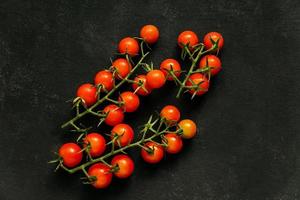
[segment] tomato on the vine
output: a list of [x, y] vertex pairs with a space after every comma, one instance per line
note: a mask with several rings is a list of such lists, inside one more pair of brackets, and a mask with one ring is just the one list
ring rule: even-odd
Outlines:
[[175, 133], [167, 133], [164, 137], [166, 144], [167, 144], [166, 151], [171, 154], [175, 154], [180, 152], [183, 146], [183, 143], [181, 137]]
[[192, 120], [188, 119], [183, 119], [185, 120], [181, 120], [178, 124], [179, 127], [182, 131], [181, 137], [185, 139], [189, 139], [193, 138], [196, 134], [197, 130], [197, 126], [196, 125]]
[[132, 128], [127, 124], [119, 124], [115, 126], [114, 126], [112, 130], [111, 131], [111, 139], [112, 139], [117, 136], [116, 140], [115, 141], [115, 145], [123, 147], [129, 144], [133, 141], [134, 137], [134, 132]]
[[110, 172], [111, 168], [108, 166], [102, 163], [96, 163], [89, 168], [88, 173], [88, 174], [93, 181], [92, 180], [91, 185], [98, 189], [102, 189], [107, 188], [110, 184], [112, 180], [112, 173]]
[[114, 126], [123, 122], [124, 116], [124, 114], [121, 108], [116, 105], [112, 104], [108, 105], [102, 110], [107, 114], [107, 115], [104, 122], [108, 125], [110, 126]]
[[199, 63], [199, 68], [202, 69], [208, 67], [210, 67], [210, 72], [212, 76], [216, 75], [221, 69], [221, 62], [219, 58], [217, 56], [213, 55], [207, 55], [202, 58], [201, 59]]
[[[146, 96], [150, 94], [152, 90], [148, 84], [146, 77], [146, 75], [137, 75], [139, 76], [135, 77], [134, 82], [136, 82], [132, 84], [133, 89], [135, 92], [136, 93], [142, 96]], [[141, 83], [143, 87], [142, 86], [141, 88], [139, 83]]]
[[178, 108], [172, 105], [168, 105], [166, 106], [161, 110], [160, 115], [163, 118], [169, 123], [171, 123], [171, 124], [179, 121], [180, 117], [180, 112]]
[[139, 98], [137, 95], [132, 92], [128, 91], [125, 92], [121, 93], [119, 97], [119, 101], [124, 103], [123, 104], [122, 107], [125, 112], [133, 112], [137, 110], [139, 106], [140, 103]]
[[138, 55], [139, 51], [139, 45], [137, 41], [134, 38], [128, 37], [124, 38], [119, 42], [119, 44], [118, 48], [120, 53], [124, 54], [126, 53], [130, 55], [130, 56], [134, 56]]
[[161, 70], [152, 70], [148, 72], [146, 76], [147, 83], [150, 88], [155, 89], [160, 88], [165, 84], [166, 78], [164, 74]]
[[209, 88], [209, 82], [208, 80], [203, 74], [199, 73], [195, 73], [191, 75], [186, 83], [186, 86], [190, 87], [192, 86], [196, 86], [196, 88], [193, 88], [189, 89], [189, 91], [192, 95], [193, 94], [196, 92], [196, 95], [200, 96], [207, 92]]
[[130, 72], [132, 68], [131, 64], [127, 61], [128, 60], [123, 58], [119, 58], [115, 60], [114, 60], [112, 64], [112, 65], [115, 69], [116, 71], [116, 75], [114, 76], [118, 79], [124, 79]]
[[97, 133], [90, 133], [88, 134], [87, 134], [83, 141], [83, 146], [89, 149], [87, 149], [91, 156], [92, 157], [98, 157], [103, 154], [106, 148], [106, 143], [105, 139], [101, 134]]
[[152, 44], [156, 43], [159, 37], [159, 31], [157, 27], [153, 25], [145, 25], [145, 27], [144, 25], [140, 31], [140, 37], [144, 39], [148, 44]]
[[192, 31], [186, 30], [188, 31], [184, 31], [180, 33], [177, 40], [178, 40], [178, 44], [182, 49], [183, 45], [188, 45], [190, 49], [195, 45], [199, 43], [199, 40], [197, 34]]
[[98, 94], [97, 95], [97, 90], [95, 86], [89, 83], [84, 83], [86, 84], [82, 84], [77, 90], [77, 97], [80, 97], [85, 105], [88, 107], [96, 103]]
[[81, 162], [83, 155], [81, 147], [75, 143], [64, 143], [60, 148], [58, 153], [63, 162], [63, 165], [67, 167], [72, 168], [76, 166]]
[[154, 142], [147, 142], [141, 150], [141, 156], [145, 162], [152, 164], [154, 164], [160, 162], [163, 158], [164, 154], [164, 150], [162, 146]]
[[216, 32], [211, 32], [207, 33], [204, 37], [203, 42], [205, 46], [206, 49], [208, 49], [212, 48], [213, 44], [211, 40], [215, 41], [214, 42], [218, 41], [218, 50], [222, 49], [223, 45], [224, 45], [224, 41], [223, 37], [220, 33]]
[[100, 71], [96, 74], [94, 78], [94, 82], [96, 86], [98, 85], [102, 85], [103, 88], [104, 86], [104, 90], [108, 91], [112, 90], [112, 89], [114, 85], [114, 81], [113, 76], [111, 72], [107, 70], [102, 70]]
[[112, 168], [115, 176], [122, 179], [127, 178], [132, 175], [132, 174], [134, 170], [134, 163], [132, 159], [127, 155], [121, 154], [114, 156], [111, 162]]
[[165, 59], [160, 65], [160, 69], [164, 74], [167, 78], [167, 80], [173, 80], [173, 78], [170, 74], [170, 71], [174, 71], [173, 72], [176, 77], [179, 77], [181, 73], [181, 67], [178, 61], [174, 59]]

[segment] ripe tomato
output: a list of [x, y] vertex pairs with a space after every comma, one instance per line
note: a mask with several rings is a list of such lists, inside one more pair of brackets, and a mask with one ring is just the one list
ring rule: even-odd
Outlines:
[[89, 83], [84, 83], [86, 84], [82, 84], [77, 90], [77, 97], [80, 97], [83, 101], [84, 104], [89, 107], [90, 106], [97, 102], [97, 90], [95, 86]]
[[208, 49], [212, 48], [213, 44], [211, 40], [211, 39], [216, 42], [219, 38], [218, 46], [218, 50], [222, 49], [222, 48], [224, 44], [224, 40], [221, 34], [217, 32], [211, 32], [207, 33], [204, 37], [203, 42], [204, 40], [203, 44], [204, 43], [206, 49]]
[[109, 171], [111, 170], [110, 167], [102, 163], [96, 163], [90, 167], [88, 171], [88, 175], [96, 180], [91, 183], [94, 187], [98, 189], [102, 189], [108, 187], [110, 184], [112, 180], [112, 173]]
[[159, 37], [159, 31], [157, 27], [153, 25], [145, 25], [145, 27], [144, 25], [140, 31], [140, 37], [144, 39], [148, 44], [151, 44], [156, 43]]
[[166, 121], [170, 123], [171, 121], [171, 124], [175, 122], [178, 122], [180, 118], [180, 112], [177, 107], [170, 105], [165, 106], [162, 110], [161, 109], [160, 116], [165, 119], [166, 119]]
[[160, 65], [160, 69], [164, 74], [167, 78], [167, 80], [173, 80], [173, 78], [169, 73], [169, 71], [173, 70], [175, 76], [178, 77], [180, 76], [181, 70], [180, 64], [179, 64], [177, 60], [173, 59], [165, 59]]
[[122, 179], [125, 178], [127, 178], [132, 175], [132, 174], [134, 170], [134, 163], [132, 159], [128, 156], [123, 154], [119, 154], [119, 155], [114, 156], [111, 162], [111, 165], [116, 168], [116, 171], [114, 173], [115, 176]]
[[110, 126], [114, 126], [123, 122], [124, 116], [124, 114], [121, 108], [116, 105], [112, 104], [111, 104], [107, 106], [103, 109], [104, 113], [107, 113], [107, 115], [104, 122], [108, 125]]
[[164, 137], [166, 141], [167, 144], [166, 151], [171, 154], [176, 154], [180, 152], [183, 146], [183, 143], [181, 137], [175, 133], [167, 133]]
[[119, 101], [123, 102], [124, 103], [122, 107], [125, 112], [132, 112], [136, 111], [139, 106], [140, 103], [139, 98], [137, 95], [132, 92], [128, 91], [121, 93], [119, 97]]
[[188, 45], [190, 49], [195, 45], [199, 43], [199, 40], [197, 34], [192, 31], [187, 31], [189, 30], [185, 31], [184, 31], [180, 33], [177, 40], [178, 40], [178, 44], [182, 49], [183, 45]]
[[128, 75], [132, 68], [131, 64], [127, 61], [128, 60], [123, 58], [119, 58], [115, 60], [112, 64], [113, 67], [115, 68], [117, 72], [115, 77], [118, 79], [123, 79]]
[[148, 142], [143, 146], [147, 148], [149, 150], [147, 150], [143, 148], [141, 150], [141, 156], [145, 162], [152, 164], [154, 164], [160, 162], [163, 158], [164, 154], [164, 150], [162, 146], [156, 143], [152, 142]]
[[81, 150], [80, 146], [75, 143], [65, 143], [60, 147], [59, 152], [58, 151], [60, 157], [61, 157], [63, 161], [63, 165], [67, 167], [72, 168], [76, 166], [81, 162], [83, 154]]
[[[137, 75], [139, 76], [135, 77], [134, 81], [136, 82], [132, 85], [134, 92], [142, 96], [146, 96], [150, 94], [152, 90], [149, 85], [148, 86], [147, 80], [145, 75]], [[141, 86], [137, 83], [142, 83], [144, 88], [140, 87]]]
[[202, 58], [201, 59], [199, 63], [199, 67], [200, 69], [208, 67], [210, 67], [210, 72], [212, 76], [216, 75], [221, 69], [221, 62], [219, 58], [217, 56], [213, 55], [207, 55]]
[[[132, 140], [133, 142], [134, 136], [134, 132], [132, 128], [129, 125], [125, 124], [119, 124], [115, 126], [114, 126], [112, 130], [111, 131], [111, 139], [113, 139], [115, 135], [118, 135], [118, 139], [115, 141], [115, 145], [119, 145], [120, 144], [121, 147], [123, 147], [131, 143]], [[119, 140], [119, 143], [118, 142]]]
[[166, 78], [164, 74], [161, 70], [152, 70], [148, 72], [146, 76], [147, 83], [149, 87], [153, 89], [160, 88], [165, 84]]
[[103, 88], [107, 91], [109, 91], [113, 88], [114, 84], [114, 81], [113, 76], [111, 72], [107, 70], [101, 70], [103, 71], [99, 71], [95, 76], [94, 81], [95, 85], [101, 85], [105, 87]]
[[126, 53], [130, 55], [130, 56], [134, 56], [138, 55], [139, 51], [139, 45], [137, 41], [134, 38], [128, 37], [124, 38], [119, 42], [119, 44], [118, 48], [120, 53], [124, 54]]
[[[196, 95], [200, 96], [207, 92], [209, 88], [209, 82], [208, 80], [203, 74], [199, 73], [195, 73], [191, 75], [186, 83], [186, 86], [193, 86], [193, 84], [199, 84]], [[196, 90], [195, 89], [190, 89], [189, 92], [193, 95]]]
[[182, 133], [181, 137], [185, 139], [190, 139], [194, 137], [196, 135], [197, 129], [196, 125], [192, 120], [188, 119], [183, 119], [185, 120], [181, 120], [178, 124], [179, 128], [182, 129]]
[[83, 146], [86, 147], [89, 145], [88, 149], [91, 156], [92, 157], [98, 157], [103, 154], [106, 148], [106, 142], [104, 137], [98, 133], [90, 133], [88, 134], [87, 134], [83, 141]]

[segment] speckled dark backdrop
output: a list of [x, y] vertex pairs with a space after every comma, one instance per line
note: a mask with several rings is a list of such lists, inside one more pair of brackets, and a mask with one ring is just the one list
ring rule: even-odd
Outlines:
[[[293, 200], [300, 199], [299, 184], [299, 131], [299, 91], [300, 2], [295, 0], [278, 1], [187, 1], [105, 1], [95, 0], [50, 1], [1, 0], [0, 5], [0, 158], [0, 200], [44, 200], [131, 199], [214, 200]], [[149, 167], [133, 152], [137, 167], [134, 175], [127, 181], [115, 181], [107, 191], [97, 191], [80, 183], [79, 176], [70, 176], [61, 172], [53, 173], [53, 167], [46, 163], [52, 158], [52, 154], [66, 138], [59, 125], [70, 116], [70, 105], [64, 102], [72, 97], [78, 84], [91, 80], [96, 71], [109, 65], [109, 58], [115, 51], [119, 38], [130, 35], [137, 35], [140, 27], [149, 23], [155, 24], [160, 28], [161, 38], [152, 55], [152, 59], [157, 66], [165, 57], [177, 57], [176, 39], [179, 32], [186, 29], [192, 29], [202, 37], [206, 32], [214, 30], [224, 33], [225, 46], [222, 56], [224, 70], [214, 81], [209, 94], [191, 103], [188, 98], [175, 99], [175, 87], [170, 83], [162, 90], [154, 92], [151, 97], [143, 99], [141, 107], [137, 113], [125, 116], [127, 121], [137, 128], [153, 110], [159, 110], [163, 105], [172, 103], [182, 108], [184, 117], [193, 117], [200, 125], [200, 135], [194, 140], [186, 144], [183, 152], [179, 156], [170, 157], [156, 167]]]

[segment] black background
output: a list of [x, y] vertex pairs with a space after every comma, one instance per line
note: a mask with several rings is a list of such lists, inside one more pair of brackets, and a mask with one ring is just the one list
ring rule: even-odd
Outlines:
[[[69, 1], [2, 1], [0, 3], [0, 140], [0, 200], [39, 199], [71, 200], [82, 199], [190, 199], [218, 200], [233, 199], [264, 199], [289, 200], [300, 199], [299, 170], [299, 86], [300, 2], [295, 0], [278, 1], [195, 1], [100, 1], [95, 0]], [[156, 66], [167, 57], [178, 57], [178, 50], [176, 44], [177, 35], [183, 30], [192, 29], [202, 38], [206, 32], [213, 31], [221, 32], [225, 39], [225, 46], [221, 55], [224, 70], [214, 79], [208, 94], [193, 101], [187, 97], [175, 99], [176, 87], [171, 83], [144, 99], [138, 112], [126, 116], [126, 121], [136, 127], [142, 124], [150, 114], [167, 104], [175, 104], [181, 108], [183, 117], [187, 117], [197, 120], [199, 127], [199, 135], [192, 141], [185, 144], [184, 151], [177, 156], [168, 157], [158, 166], [149, 166], [143, 163], [136, 152], [132, 152], [137, 167], [134, 175], [127, 181], [114, 181], [111, 187], [103, 192], [81, 184], [78, 175], [71, 176], [62, 172], [53, 173], [54, 166], [48, 165], [47, 161], [53, 158], [52, 154], [63, 142], [70, 139], [59, 127], [61, 123], [71, 117], [70, 104], [64, 102], [73, 97], [77, 86], [82, 83], [92, 80], [93, 75], [100, 69], [109, 66], [109, 58], [115, 53], [118, 41], [124, 36], [137, 35], [141, 26], [149, 23], [157, 25], [160, 29], [160, 41], [154, 48], [151, 58]]]

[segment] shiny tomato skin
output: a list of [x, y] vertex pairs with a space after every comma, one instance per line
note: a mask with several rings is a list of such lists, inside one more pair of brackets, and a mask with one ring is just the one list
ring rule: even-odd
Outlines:
[[[202, 82], [199, 86], [198, 88], [201, 88], [201, 90], [198, 90], [196, 94], [197, 96], [201, 96], [202, 95], [208, 91], [209, 87], [210, 84], [208, 80], [203, 74], [199, 73], [195, 73], [191, 75], [186, 83], [186, 86], [193, 86], [193, 84], [191, 83], [198, 84], [201, 82]], [[192, 94], [194, 94], [195, 90], [196, 89], [191, 89], [188, 91]]]
[[140, 37], [144, 39], [148, 44], [153, 44], [157, 42], [159, 37], [159, 31], [157, 27], [153, 25], [145, 25], [145, 27], [144, 25], [140, 31]]
[[195, 137], [197, 131], [197, 127], [195, 123], [195, 122], [191, 121], [193, 120], [187, 119], [183, 119], [185, 120], [181, 120], [178, 124], [179, 128], [183, 130], [182, 131], [181, 137], [185, 139], [190, 139], [194, 137]]
[[97, 163], [95, 164], [94, 164], [89, 168], [88, 173], [89, 176], [92, 177], [96, 178], [96, 179], [91, 185], [98, 189], [102, 189], [107, 188], [110, 184], [112, 180], [112, 173], [110, 172], [111, 168], [108, 166], [102, 163]]
[[63, 165], [69, 168], [72, 168], [77, 166], [81, 162], [83, 155], [81, 147], [75, 143], [64, 143], [60, 148], [58, 153], [61, 158], [63, 161]]
[[140, 101], [138, 96], [132, 92], [128, 91], [121, 93], [119, 97], [119, 101], [125, 103], [122, 105], [122, 109], [125, 111], [123, 112], [133, 112], [137, 110], [140, 104]]
[[179, 34], [177, 41], [178, 41], [178, 44], [182, 49], [183, 45], [187, 45], [188, 44], [190, 49], [192, 49], [193, 46], [199, 43], [199, 41], [198, 37], [195, 32], [188, 30], [186, 31], [184, 31]]
[[[145, 96], [149, 95], [152, 91], [152, 87], [151, 89], [147, 82], [146, 75], [139, 75], [133, 80], [137, 83], [133, 83], [132, 85], [133, 89], [137, 94], [141, 96]], [[142, 82], [145, 88], [145, 89], [143, 88], [139, 88], [138, 90], [139, 85], [137, 84], [139, 81]]]
[[162, 118], [166, 119], [167, 122], [175, 123], [179, 121], [180, 119], [180, 112], [178, 108], [172, 105], [168, 105], [166, 106], [161, 110], [160, 115]]
[[118, 49], [121, 54], [125, 54], [126, 53], [130, 55], [130, 56], [134, 56], [138, 55], [139, 51], [139, 45], [137, 41], [134, 38], [128, 37], [124, 38], [119, 42], [119, 44]]
[[173, 77], [169, 74], [169, 71], [173, 70], [175, 76], [178, 77], [180, 76], [181, 72], [181, 67], [178, 61], [174, 59], [168, 58], [170, 59], [165, 59], [160, 65], [160, 69], [164, 74], [167, 78], [167, 80], [173, 81]]
[[131, 64], [127, 61], [128, 60], [123, 58], [119, 58], [115, 60], [114, 60], [112, 64], [112, 65], [116, 70], [117, 71], [115, 77], [120, 80], [120, 79], [124, 79], [130, 72], [132, 68]]
[[203, 57], [202, 57], [199, 63], [199, 68], [202, 69], [207, 67], [207, 63], [210, 68], [211, 66], [210, 72], [213, 77], [214, 75], [218, 74], [221, 69], [221, 62], [219, 58], [217, 56], [213, 55], [207, 55]]
[[96, 103], [97, 99], [97, 90], [95, 86], [89, 83], [84, 83], [86, 84], [82, 84], [77, 90], [77, 97], [80, 97], [83, 101], [84, 104], [88, 107]]
[[106, 70], [102, 70], [100, 71], [95, 75], [94, 80], [95, 85], [101, 85], [105, 87], [103, 88], [107, 91], [113, 90], [112, 89], [114, 85], [114, 82], [113, 75], [110, 71]]
[[[111, 131], [111, 139], [113, 139], [116, 134], [119, 136], [117, 140], [115, 141], [115, 145], [119, 146], [118, 145], [120, 144], [121, 147], [127, 146], [129, 144], [133, 141], [134, 137], [134, 132], [132, 128], [127, 124], [119, 124], [115, 126], [114, 126], [112, 130]], [[119, 144], [118, 143], [117, 141], [119, 141]]]
[[224, 40], [222, 35], [220, 33], [216, 32], [211, 32], [207, 33], [204, 37], [203, 42], [205, 46], [206, 49], [208, 49], [212, 48], [213, 44], [211, 41], [211, 39], [216, 42], [219, 38], [218, 46], [218, 50], [222, 49], [224, 44]]
[[155, 164], [159, 162], [163, 159], [164, 155], [164, 150], [162, 146], [156, 143], [152, 142], [147, 142], [144, 146], [153, 150], [153, 152], [146, 152], [148, 151], [143, 148], [141, 150], [141, 156], [145, 162], [152, 164]]
[[166, 79], [166, 78], [164, 74], [161, 70], [152, 70], [148, 72], [146, 76], [147, 83], [150, 88], [155, 89], [161, 88], [165, 83]]
[[134, 171], [134, 163], [132, 159], [127, 155], [121, 154], [114, 156], [111, 162], [111, 165], [114, 167], [118, 166], [118, 170], [115, 172], [114, 173], [115, 176], [121, 179], [127, 178], [131, 176]]
[[104, 152], [106, 148], [106, 143], [105, 139], [101, 134], [97, 133], [90, 133], [88, 134], [87, 134], [83, 141], [83, 142], [85, 148], [88, 144], [89, 146], [89, 152], [91, 156], [93, 158], [101, 156]]
[[104, 122], [108, 125], [110, 126], [114, 126], [123, 122], [124, 118], [124, 114], [121, 108], [116, 105], [112, 104], [110, 104], [105, 107], [103, 111], [105, 112], [103, 113], [107, 113], [107, 115]]
[[166, 151], [167, 152], [171, 154], [176, 154], [180, 152], [183, 146], [183, 144], [182, 140], [180, 136], [174, 133], [167, 133], [164, 137], [166, 141], [167, 144]]

